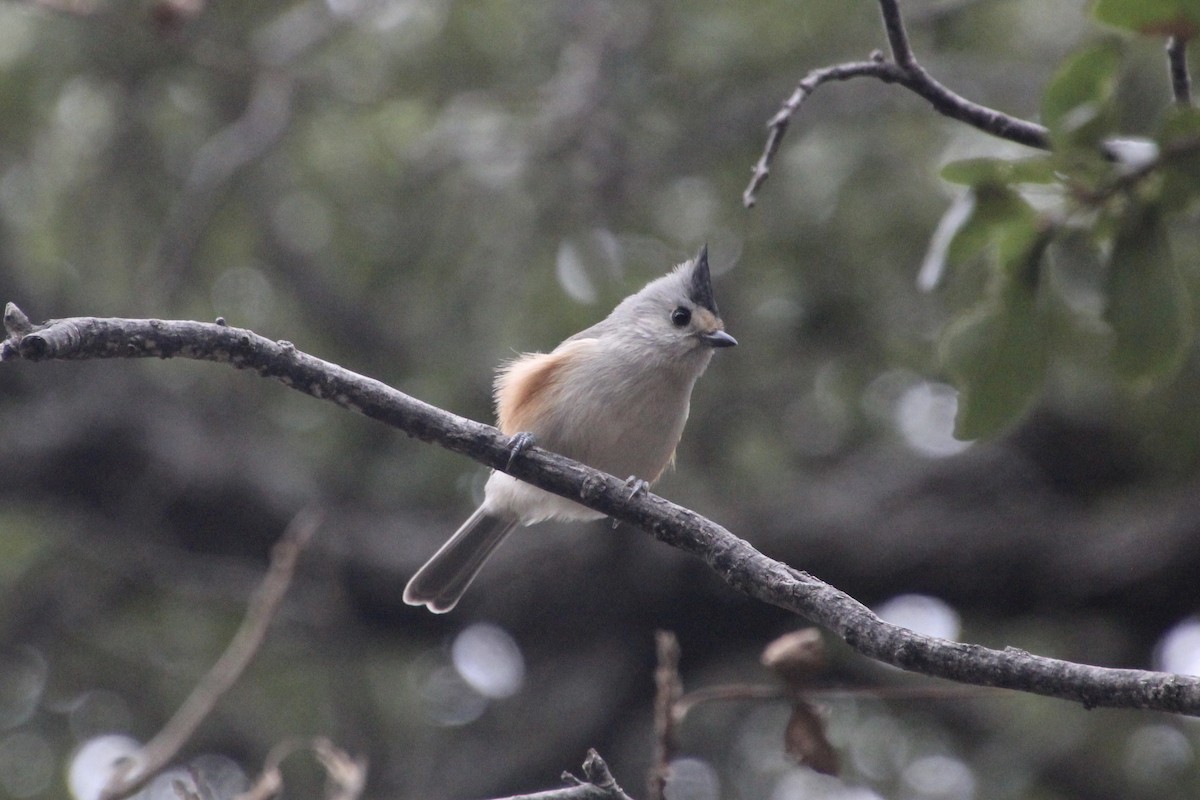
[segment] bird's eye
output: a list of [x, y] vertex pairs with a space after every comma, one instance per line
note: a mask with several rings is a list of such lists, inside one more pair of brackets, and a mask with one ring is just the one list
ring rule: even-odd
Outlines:
[[681, 328], [687, 325], [691, 319], [691, 311], [685, 307], [681, 306], [674, 309], [671, 314], [671, 322], [677, 327]]

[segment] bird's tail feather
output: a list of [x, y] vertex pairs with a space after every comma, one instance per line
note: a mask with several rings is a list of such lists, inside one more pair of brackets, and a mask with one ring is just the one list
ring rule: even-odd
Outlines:
[[410, 605], [425, 605], [434, 613], [449, 612], [457, 603], [490, 555], [518, 523], [515, 517], [497, 514], [481, 506], [432, 557], [419, 569], [406, 586], [402, 599]]

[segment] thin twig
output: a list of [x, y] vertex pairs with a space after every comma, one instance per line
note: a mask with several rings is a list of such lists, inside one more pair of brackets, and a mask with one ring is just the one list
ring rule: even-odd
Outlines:
[[[862, 62], [853, 62], [816, 69], [806, 75], [768, 123], [768, 137], [762, 154], [752, 169], [752, 179], [743, 194], [744, 205], [748, 208], [755, 206], [757, 192], [769, 175], [771, 164], [778, 150], [792, 117], [803, 103], [819, 86], [831, 81], [842, 81], [865, 76], [882, 78], [880, 72], [888, 66], [879, 59]], [[881, 60], [883, 54], [877, 53]]]
[[1181, 36], [1173, 36], [1168, 39], [1166, 48], [1173, 95], [1175, 103], [1181, 106], [1191, 105], [1190, 76], [1187, 61], [1187, 52], [1188, 38]]
[[[851, 688], [829, 687], [818, 687], [806, 689], [804, 693], [809, 699], [827, 701], [856, 699], [861, 700], [934, 700], [980, 698], [999, 695], [999, 690], [987, 687], [955, 685], [937, 685], [930, 686], [859, 687]], [[681, 697], [675, 708], [676, 724], [681, 723], [691, 711], [699, 706], [712, 702], [736, 702], [766, 700], [781, 700], [789, 697], [789, 688], [763, 684], [728, 684], [708, 687], [688, 692]]]
[[311, 540], [320, 522], [319, 512], [306, 509], [295, 516], [273, 549], [269, 569], [251, 599], [242, 623], [225, 651], [158, 734], [152, 738], [130, 762], [130, 769], [113, 777], [115, 781], [101, 794], [101, 800], [118, 800], [129, 796], [143, 787], [173, 759], [211, 712], [219, 700], [237, 680], [256, 653], [290, 583], [299, 554]]
[[562, 777], [567, 786], [558, 789], [504, 798], [499, 800], [632, 800], [617, 783], [605, 762], [594, 749], [590, 749], [583, 764], [584, 780], [580, 780], [570, 773], [564, 773]]
[[1009, 115], [966, 99], [935, 80], [918, 62], [911, 48], [896, 0], [878, 0], [892, 56], [889, 62], [880, 51], [874, 52], [869, 61], [844, 63], [814, 70], [808, 73], [768, 123], [768, 136], [763, 153], [752, 169], [752, 178], [743, 193], [743, 202], [746, 208], [755, 206], [758, 191], [769, 175], [770, 168], [791, 118], [816, 88], [830, 81], [866, 77], [900, 85], [926, 99], [939, 113], [997, 137], [1040, 149], [1050, 149], [1048, 130], [1044, 126]]
[[288, 739], [275, 745], [269, 752], [259, 775], [248, 789], [236, 796], [233, 800], [269, 800], [281, 793], [283, 786], [281, 767], [283, 761], [293, 754], [300, 752], [311, 752], [321, 764], [326, 773], [325, 800], [357, 800], [365, 787], [367, 770], [366, 759], [362, 757], [354, 758], [336, 746], [324, 736], [311, 739]]
[[626, 481], [533, 445], [510, 462], [509, 438], [493, 427], [459, 417], [404, 394], [380, 382], [298, 351], [290, 342], [273, 342], [248, 330], [199, 322], [81, 317], [57, 320], [21, 333], [20, 310], [10, 305], [3, 318], [16, 322], [0, 347], [0, 361], [19, 359], [31, 361], [119, 358], [185, 358], [226, 363], [279, 381], [292, 388], [356, 412], [494, 468], [650, 533], [658, 540], [699, 557], [734, 590], [792, 612], [828, 629], [863, 656], [917, 673], [975, 685], [1012, 689], [1079, 702], [1086, 707], [1137, 708], [1200, 716], [1200, 677], [1094, 666], [1034, 655], [1014, 648], [999, 650], [924, 635], [886, 622], [857, 600], [815, 577], [767, 557], [716, 523], [647, 491], [630, 496]]
[[702, 688], [683, 694], [675, 705], [674, 712], [676, 724], [680, 724], [695, 707], [708, 703], [718, 701], [722, 702], [760, 700], [775, 700], [784, 699], [789, 696], [789, 690], [781, 685], [729, 684]]
[[655, 737], [653, 761], [648, 777], [647, 792], [648, 800], [663, 800], [669, 773], [669, 766], [677, 749], [677, 713], [676, 706], [684, 690], [678, 669], [681, 652], [677, 638], [672, 632], [659, 630], [656, 634], [657, 665], [654, 673], [656, 690], [654, 706], [654, 729]]
[[321, 737], [313, 741], [312, 751], [326, 772], [326, 787], [325, 796], [326, 800], [358, 800], [365, 788], [367, 772], [367, 762], [365, 756], [353, 757], [333, 744], [329, 739]]

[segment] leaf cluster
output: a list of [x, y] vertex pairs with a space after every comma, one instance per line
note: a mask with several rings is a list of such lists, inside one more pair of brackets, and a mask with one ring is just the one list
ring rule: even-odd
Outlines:
[[[964, 187], [965, 195], [942, 224], [950, 236], [936, 255], [938, 273], [982, 268], [986, 290], [974, 296], [944, 329], [939, 345], [940, 365], [961, 393], [955, 435], [970, 439], [994, 434], [1014, 424], [1041, 396], [1065, 338], [1092, 330], [1110, 381], [1140, 394], [1170, 385], [1184, 364], [1195, 337], [1194, 296], [1190, 281], [1197, 271], [1196, 255], [1176, 241], [1193, 219], [1200, 188], [1200, 114], [1187, 103], [1166, 104], [1149, 137], [1123, 137], [1119, 87], [1129, 48], [1125, 42], [1107, 38], [1071, 54], [1049, 82], [1041, 100], [1041, 119], [1050, 131], [1051, 150], [1033, 157], [972, 159], [950, 163], [942, 170], [943, 179]], [[1124, 3], [1112, 0], [1095, 6], [1097, 19], [1138, 33], [1188, 35], [1200, 9], [1194, 2]], [[1057, 265], [1068, 249], [1074, 257], [1083, 251], [1097, 303], [1075, 303]]]

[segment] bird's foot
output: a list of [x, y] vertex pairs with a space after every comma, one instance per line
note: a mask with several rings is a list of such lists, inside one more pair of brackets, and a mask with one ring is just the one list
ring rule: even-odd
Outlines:
[[508, 443], [509, 455], [506, 467], [506, 470], [511, 468], [515, 459], [535, 444], [535, 436], [530, 432], [519, 432], [510, 438]]
[[626, 487], [630, 490], [626, 500], [632, 500], [635, 496], [648, 494], [649, 486], [648, 482], [634, 475], [630, 475], [625, 482]]
[[[648, 493], [649, 487], [648, 482], [631, 474], [624, 483], [629, 490], [626, 500], [630, 500], [639, 495], [644, 495]], [[619, 520], [613, 518], [611, 527], [615, 530], [619, 525]]]

